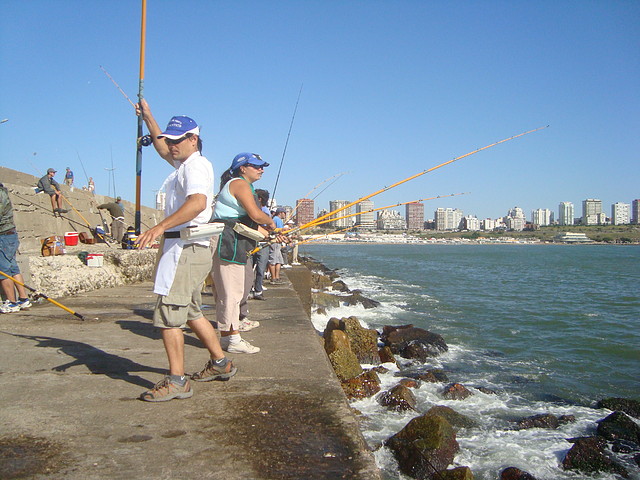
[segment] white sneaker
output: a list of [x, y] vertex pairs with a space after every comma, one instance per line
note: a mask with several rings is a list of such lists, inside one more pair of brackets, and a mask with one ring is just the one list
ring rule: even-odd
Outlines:
[[20, 306], [16, 303], [11, 302], [7, 299], [4, 303], [0, 304], [0, 312], [5, 313], [15, 313], [20, 311]]
[[229, 343], [226, 347], [222, 345], [223, 350], [229, 353], [244, 353], [251, 354], [258, 353], [261, 349], [252, 345], [243, 339], [238, 343]]
[[254, 321], [245, 318], [245, 319], [241, 320], [240, 323], [239, 328], [238, 330], [242, 332], [246, 332], [251, 330], [260, 326], [260, 324], [258, 321]]

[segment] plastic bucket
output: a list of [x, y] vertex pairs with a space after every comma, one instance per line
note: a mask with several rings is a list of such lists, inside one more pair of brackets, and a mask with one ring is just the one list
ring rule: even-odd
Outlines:
[[78, 245], [79, 233], [77, 232], [66, 232], [64, 235], [64, 241], [66, 246], [74, 246]]

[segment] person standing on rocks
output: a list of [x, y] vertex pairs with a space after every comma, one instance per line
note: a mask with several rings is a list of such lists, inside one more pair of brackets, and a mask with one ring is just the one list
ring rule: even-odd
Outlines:
[[74, 175], [70, 168], [71, 167], [67, 167], [65, 173], [64, 182], [68, 187], [72, 189], [74, 180]]
[[117, 242], [121, 242], [124, 235], [125, 228], [124, 223], [124, 208], [121, 202], [121, 197], [118, 196], [115, 200], [116, 201], [103, 204], [97, 206], [98, 209], [106, 209], [112, 218], [111, 229], [111, 235]]
[[36, 193], [43, 191], [50, 196], [51, 203], [54, 215], [57, 213], [66, 213], [69, 211], [62, 208], [62, 194], [60, 190], [60, 186], [57, 181], [53, 177], [55, 176], [56, 170], [52, 168], [49, 168], [46, 175], [40, 178], [37, 185]]
[[[9, 196], [7, 188], [0, 182], [0, 271], [14, 278], [18, 281], [24, 284], [24, 279], [20, 272], [16, 259], [16, 254], [19, 246], [19, 242], [13, 215], [13, 208]], [[23, 285], [19, 284], [8, 278], [2, 276], [0, 282], [6, 301], [0, 305], [0, 312], [5, 313], [14, 313], [32, 306], [25, 289]], [[18, 292], [18, 298], [16, 298], [16, 288]]]
[[154, 325], [160, 328], [169, 364], [169, 374], [151, 389], [140, 396], [143, 401], [157, 402], [188, 398], [194, 395], [189, 380], [184, 374], [184, 328], [189, 327], [198, 337], [207, 349], [211, 357], [202, 371], [192, 374], [191, 379], [198, 381], [227, 380], [238, 371], [231, 361], [226, 358], [212, 324], [203, 315], [201, 309], [201, 287], [211, 268], [211, 256], [208, 238], [192, 240], [187, 243], [180, 239], [180, 230], [185, 227], [206, 224], [212, 215], [213, 185], [213, 166], [201, 153], [202, 145], [199, 128], [195, 121], [185, 116], [174, 116], [163, 133], [150, 111], [148, 103], [143, 99], [136, 107], [137, 114], [142, 116], [149, 130], [155, 148], [160, 156], [175, 169], [166, 180], [166, 195], [165, 218], [155, 226], [139, 235], [137, 241], [140, 249], [150, 245], [156, 238], [161, 237], [161, 254], [157, 265], [153, 291], [158, 295], [153, 317]]

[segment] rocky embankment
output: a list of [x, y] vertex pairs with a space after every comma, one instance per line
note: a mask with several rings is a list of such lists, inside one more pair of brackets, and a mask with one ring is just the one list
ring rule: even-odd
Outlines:
[[[447, 406], [433, 405], [426, 411], [419, 411], [413, 390], [425, 382], [441, 384], [440, 394], [443, 399], [463, 401], [474, 394], [475, 389], [489, 395], [495, 393], [483, 386], [471, 388], [451, 380], [447, 372], [437, 369], [403, 371], [403, 365], [410, 365], [441, 354], [449, 350], [446, 342], [439, 334], [409, 325], [383, 327], [382, 331], [363, 328], [356, 317], [343, 318], [330, 318], [323, 333], [324, 348], [348, 398], [354, 400], [373, 396], [391, 412], [414, 411], [416, 415], [404, 428], [383, 442], [396, 458], [400, 471], [416, 479], [469, 480], [474, 478], [471, 469], [465, 466], [451, 467], [460, 448], [455, 433], [461, 429], [478, 427], [477, 422]], [[633, 478], [628, 465], [640, 465], [640, 402], [627, 399], [612, 398], [599, 401], [597, 407], [614, 411], [594, 424], [595, 435], [568, 439], [573, 445], [564, 456], [559, 468], [589, 475], [602, 472], [615, 474], [623, 478]], [[337, 273], [311, 258], [304, 258], [304, 263], [312, 271], [312, 298], [314, 311], [326, 315], [327, 308], [349, 305], [361, 304], [366, 308], [374, 308], [379, 304], [374, 300], [364, 297], [360, 291], [351, 291], [339, 277]], [[554, 429], [563, 424], [576, 421], [573, 415], [556, 416], [544, 413], [514, 421], [513, 429], [543, 428]], [[399, 368], [397, 384], [383, 392], [378, 374], [390, 371], [383, 364], [393, 363]], [[514, 466], [502, 470], [500, 480], [535, 480], [534, 476]], [[362, 364], [374, 366], [363, 369]]]

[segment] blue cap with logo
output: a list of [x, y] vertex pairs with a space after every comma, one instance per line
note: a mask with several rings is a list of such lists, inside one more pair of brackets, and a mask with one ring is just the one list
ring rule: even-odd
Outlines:
[[252, 153], [240, 153], [234, 157], [230, 170], [234, 171], [241, 167], [241, 166], [250, 164], [257, 166], [268, 167], [269, 163], [261, 159], [260, 155]]
[[199, 128], [196, 122], [188, 116], [173, 116], [167, 126], [166, 130], [156, 138], [161, 138], [166, 137], [174, 140], [180, 138], [189, 133], [196, 135], [199, 135]]

